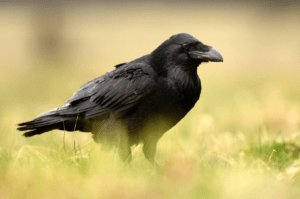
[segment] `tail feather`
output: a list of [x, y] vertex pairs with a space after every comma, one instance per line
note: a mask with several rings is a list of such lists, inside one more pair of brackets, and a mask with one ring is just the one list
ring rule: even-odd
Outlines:
[[17, 125], [22, 126], [17, 129], [20, 130], [30, 130], [34, 128], [38, 128], [47, 126], [54, 125], [60, 123], [66, 122], [69, 123], [70, 121], [74, 121], [77, 119], [76, 116], [70, 117], [72, 116], [65, 116], [56, 115], [52, 116], [46, 116], [42, 118], [37, 118], [31, 121], [22, 123]]
[[32, 137], [32, 136], [41, 134], [58, 128], [54, 127], [56, 126], [48, 126], [44, 127], [38, 128], [37, 129], [30, 131], [27, 132], [23, 134], [23, 136], [28, 137]]
[[74, 131], [75, 125], [76, 123], [76, 130], [82, 130], [83, 126], [81, 117], [77, 118], [77, 115], [74, 116], [68, 115], [69, 116], [61, 115], [57, 112], [51, 111], [51, 114], [43, 114], [31, 121], [26, 122], [18, 124], [19, 127], [17, 129], [20, 131], [29, 131], [25, 133], [22, 136], [29, 137], [47, 132], [56, 129], [70, 131]]

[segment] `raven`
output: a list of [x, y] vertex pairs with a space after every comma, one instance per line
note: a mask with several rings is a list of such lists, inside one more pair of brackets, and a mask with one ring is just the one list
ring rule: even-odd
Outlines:
[[143, 151], [147, 160], [156, 166], [155, 157], [157, 143], [164, 133], [177, 124], [194, 106], [200, 97], [201, 87], [201, 83], [197, 73], [197, 67], [203, 62], [220, 62], [224, 60], [219, 52], [210, 46], [204, 44], [191, 35], [185, 33], [181, 33], [172, 36], [155, 49], [152, 53], [141, 57], [128, 63], [123, 63], [116, 66], [114, 70], [108, 72], [104, 75], [93, 80], [82, 86], [62, 107], [51, 110], [40, 115], [35, 119], [31, 121], [19, 124], [19, 131], [28, 131], [22, 135], [29, 137], [56, 129], [70, 131], [92, 132], [94, 141], [102, 144], [103, 149], [108, 149], [114, 146], [118, 147], [121, 159], [131, 161], [131, 151], [130, 147], [136, 144], [143, 143]]

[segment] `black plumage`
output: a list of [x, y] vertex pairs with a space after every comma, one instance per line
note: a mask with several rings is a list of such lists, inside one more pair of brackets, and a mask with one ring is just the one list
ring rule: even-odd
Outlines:
[[18, 130], [27, 131], [23, 136], [28, 137], [56, 129], [71, 131], [78, 130], [84, 132], [91, 132], [95, 141], [101, 143], [104, 148], [114, 146], [120, 147], [119, 148], [121, 158], [125, 160], [131, 157], [131, 146], [140, 142], [144, 144], [143, 149], [145, 156], [151, 163], [155, 163], [154, 159], [157, 143], [163, 134], [179, 122], [193, 107], [199, 98], [201, 90], [201, 83], [197, 73], [197, 68], [202, 62], [215, 61], [223, 61], [221, 54], [213, 48], [202, 43], [191, 35], [185, 33], [181, 33], [172, 36], [151, 53], [128, 63], [124, 63], [117, 65], [115, 69], [106, 73], [106, 74], [87, 83], [80, 88], [62, 107], [43, 113], [35, 119], [31, 121], [19, 124]]

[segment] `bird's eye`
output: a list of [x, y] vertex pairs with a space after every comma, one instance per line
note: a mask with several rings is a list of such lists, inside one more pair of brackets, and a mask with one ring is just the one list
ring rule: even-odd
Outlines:
[[189, 49], [189, 45], [190, 46], [188, 43], [184, 43], [183, 45], [182, 43], [182, 47], [185, 49]]

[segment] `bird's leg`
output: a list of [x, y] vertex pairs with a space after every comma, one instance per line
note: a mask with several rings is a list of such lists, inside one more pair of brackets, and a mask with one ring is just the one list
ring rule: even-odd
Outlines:
[[119, 155], [122, 160], [123, 161], [129, 163], [131, 162], [132, 157], [131, 148], [128, 146], [124, 147], [126, 146], [121, 146], [120, 144], [119, 151]]
[[147, 139], [144, 141], [143, 150], [145, 157], [154, 167], [159, 168], [159, 166], [155, 160], [156, 149], [158, 140], [156, 139]]
[[119, 155], [121, 159], [125, 162], [130, 163], [132, 158], [132, 155], [130, 146], [128, 141], [128, 137], [126, 133], [120, 133], [119, 148]]

